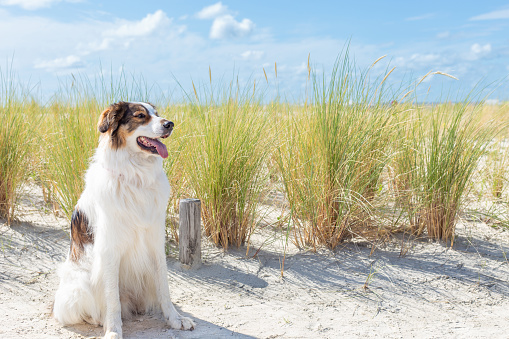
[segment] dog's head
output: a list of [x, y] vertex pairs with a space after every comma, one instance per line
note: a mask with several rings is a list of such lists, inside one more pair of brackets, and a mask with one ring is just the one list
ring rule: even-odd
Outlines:
[[110, 147], [117, 150], [122, 148], [127, 147], [136, 152], [143, 152], [149, 155], [158, 155], [165, 159], [169, 156], [166, 147], [159, 139], [168, 137], [172, 132], [174, 124], [172, 122], [160, 117], [159, 116], [154, 106], [148, 103], [136, 102], [121, 102], [113, 104], [103, 111], [98, 122], [98, 129], [104, 135], [109, 135], [110, 143]]

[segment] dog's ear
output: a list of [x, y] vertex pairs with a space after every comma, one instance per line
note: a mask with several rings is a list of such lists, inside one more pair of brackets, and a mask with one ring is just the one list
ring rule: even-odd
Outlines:
[[127, 102], [120, 101], [111, 105], [101, 113], [98, 124], [98, 129], [102, 134], [110, 130], [112, 134], [118, 127], [119, 122], [122, 118], [127, 110], [128, 106]]

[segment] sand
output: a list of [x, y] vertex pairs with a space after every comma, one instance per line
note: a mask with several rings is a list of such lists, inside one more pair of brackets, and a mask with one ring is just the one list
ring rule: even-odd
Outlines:
[[[124, 338], [443, 338], [508, 338], [509, 331], [509, 231], [491, 227], [483, 223], [462, 221], [458, 226], [456, 242], [453, 248], [425, 240], [419, 240], [408, 243], [405, 255], [401, 255], [401, 244], [398, 238], [381, 246], [370, 256], [371, 245], [363, 242], [348, 243], [334, 251], [321, 250], [317, 253], [299, 250], [291, 246], [287, 250], [283, 278], [281, 272], [283, 240], [276, 236], [262, 247], [254, 259], [254, 253], [273, 231], [267, 228], [254, 238], [249, 257], [245, 255], [246, 249], [222, 251], [203, 239], [203, 266], [197, 270], [180, 269], [175, 245], [168, 244], [168, 277], [173, 302], [182, 313], [193, 318], [197, 325], [193, 332], [185, 332], [167, 328], [159, 315], [141, 316], [123, 323]], [[24, 195], [18, 215], [21, 221], [9, 227], [0, 219], [0, 338], [84, 338], [102, 336], [102, 328], [86, 324], [64, 327], [50, 317], [50, 308], [58, 282], [56, 268], [65, 258], [69, 244], [66, 220], [49, 213], [42, 201], [40, 192], [34, 186]]]

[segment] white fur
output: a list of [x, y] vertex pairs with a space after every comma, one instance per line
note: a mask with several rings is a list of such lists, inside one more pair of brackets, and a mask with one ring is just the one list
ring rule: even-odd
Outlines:
[[171, 187], [163, 170], [161, 157], [141, 150], [136, 143], [136, 138], [141, 135], [154, 138], [161, 135], [161, 119], [155, 115], [151, 105], [143, 104], [153, 117], [150, 123], [137, 129], [127, 140], [127, 146], [116, 150], [110, 148], [109, 134], [103, 134], [85, 177], [85, 188], [77, 204], [77, 208], [85, 214], [94, 237], [94, 243], [85, 246], [85, 254], [77, 263], [71, 260], [69, 256], [59, 269], [60, 284], [56, 294], [53, 312], [56, 319], [63, 324], [73, 324], [83, 321], [104, 326], [107, 338], [122, 338], [122, 318], [128, 317], [134, 309], [147, 312], [160, 308], [169, 326], [178, 329], [194, 329], [193, 321], [180, 315], [175, 309], [170, 299], [165, 252], [165, 215]]

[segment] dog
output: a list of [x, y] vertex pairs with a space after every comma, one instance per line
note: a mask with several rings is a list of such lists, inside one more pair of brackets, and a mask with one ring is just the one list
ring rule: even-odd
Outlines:
[[62, 324], [66, 325], [84, 322], [104, 326], [105, 338], [122, 338], [122, 319], [127, 319], [133, 315], [161, 310], [167, 324], [173, 329], [194, 330], [195, 322], [178, 313], [170, 299], [165, 252], [165, 223], [166, 209], [170, 193], [170, 186], [162, 166], [163, 159], [168, 157], [167, 148], [159, 139], [169, 137], [175, 124], [159, 116], [154, 106], [147, 103], [121, 101], [111, 105], [100, 114], [98, 129], [100, 133], [99, 143], [85, 176], [85, 187], [74, 209], [71, 220], [71, 241], [67, 259], [59, 269], [60, 283], [54, 299], [53, 315]]

